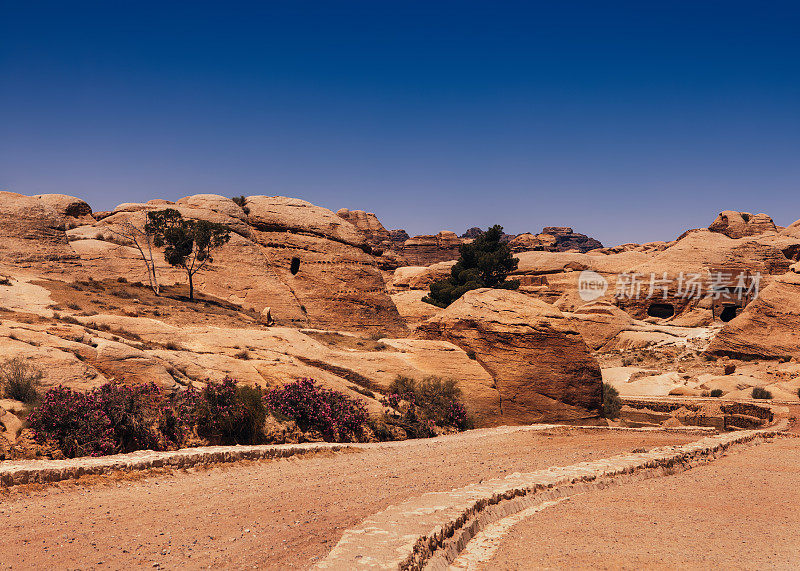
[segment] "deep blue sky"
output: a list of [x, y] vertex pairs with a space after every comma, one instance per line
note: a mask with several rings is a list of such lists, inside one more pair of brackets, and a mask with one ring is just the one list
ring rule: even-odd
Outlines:
[[608, 244], [673, 238], [688, 227], [707, 226], [722, 208], [768, 213], [785, 226], [800, 216], [800, 3], [716, 1], [611, 2], [325, 1], [246, 2], [158, 1], [49, 2], [0, 0], [0, 188], [28, 194], [65, 193], [83, 198], [100, 211], [122, 202], [183, 196], [196, 193], [289, 195], [328, 207], [373, 210], [388, 228], [404, 227], [412, 234], [501, 223], [508, 232], [539, 231], [543, 225], [569, 225]]

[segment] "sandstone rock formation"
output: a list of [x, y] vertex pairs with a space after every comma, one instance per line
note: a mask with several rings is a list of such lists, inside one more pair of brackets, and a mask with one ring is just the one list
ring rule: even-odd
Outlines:
[[444, 279], [450, 276], [452, 268], [456, 262], [454, 261], [436, 263], [426, 267], [422, 266], [409, 266], [397, 269], [394, 274], [390, 287], [395, 290], [403, 290], [407, 289], [418, 290], [428, 290], [431, 283]]
[[[577, 252], [584, 253], [595, 249], [602, 248], [602, 244], [598, 241], [583, 234], [575, 233], [571, 227], [545, 227], [539, 234], [526, 233], [515, 235], [503, 234], [504, 238], [509, 244], [513, 252], [536, 251], [565, 252]], [[476, 227], [468, 230], [461, 238], [474, 238], [481, 234], [482, 230]]]
[[520, 293], [506, 290], [481, 289], [470, 291], [443, 311], [419, 326], [416, 331], [418, 336], [428, 339], [442, 339], [453, 343], [469, 353], [490, 373], [500, 394], [503, 422], [512, 423], [545, 422], [559, 420], [575, 421], [597, 416], [601, 395], [601, 376], [599, 367], [582, 338], [558, 309]]
[[[734, 239], [720, 233], [707, 230], [699, 230], [686, 233], [674, 242], [595, 250], [585, 254], [530, 251], [514, 254], [521, 262], [512, 277], [521, 280], [523, 291], [556, 305], [563, 310], [572, 312], [586, 302], [579, 297], [579, 281], [583, 270], [595, 272], [607, 280], [608, 286], [602, 299], [614, 303], [636, 318], [647, 318], [652, 305], [656, 303], [671, 305], [677, 320], [687, 316], [710, 315], [712, 304], [709, 287], [714, 279], [712, 273], [727, 269], [734, 273], [744, 270], [761, 275], [761, 287], [765, 287], [775, 276], [785, 273], [793, 261], [786, 256], [800, 250], [800, 239], [789, 235], [771, 233]], [[702, 283], [702, 296], [686, 295], [677, 288], [682, 273], [687, 280], [689, 275], [699, 275]], [[666, 300], [659, 285], [666, 275], [668, 290]], [[622, 289], [626, 287], [631, 295], [623, 295], [617, 300], [617, 293], [627, 293]], [[651, 296], [650, 287], [651, 281], [655, 286]]]
[[746, 212], [728, 211], [722, 211], [708, 229], [713, 232], [719, 232], [733, 239], [763, 234], [769, 232], [777, 232], [777, 229], [771, 217], [762, 213], [755, 215]]
[[554, 247], [556, 251], [573, 251], [586, 252], [594, 249], [603, 247], [602, 243], [583, 234], [575, 233], [571, 227], [544, 227], [541, 234], [549, 235], [555, 238], [556, 242]]
[[484, 232], [480, 227], [470, 227], [461, 237], [465, 239], [473, 239], [477, 237]]
[[0, 191], [0, 271], [4, 268], [18, 272], [27, 268], [32, 268], [53, 274], [72, 271], [80, 267], [80, 259], [67, 243], [66, 230], [85, 224], [94, 222], [89, 205], [77, 198], [52, 194], [28, 196], [10, 192]]
[[368, 213], [362, 210], [350, 210], [346, 208], [342, 208], [336, 212], [338, 216], [349, 222], [365, 235], [366, 240], [370, 245], [375, 246], [389, 247], [392, 241], [390, 233], [383, 226], [374, 213]]
[[398, 291], [391, 293], [391, 297], [400, 314], [406, 322], [409, 328], [414, 328], [421, 323], [439, 313], [442, 309], [434, 305], [422, 301], [422, 298], [427, 295], [427, 291], [415, 290], [408, 290], [406, 291]]
[[800, 265], [792, 265], [792, 270], [772, 281], [770, 285], [760, 292], [758, 298], [749, 304], [740, 315], [728, 323], [714, 338], [706, 351], [713, 355], [726, 355], [743, 358], [765, 358], [800, 357]]
[[385, 393], [398, 374], [420, 379], [432, 376], [457, 380], [469, 412], [480, 426], [500, 424], [500, 396], [490, 376], [478, 363], [457, 347], [442, 340], [384, 339], [374, 348], [352, 349], [366, 343], [346, 334], [280, 327], [261, 327], [253, 320], [251, 327], [194, 324], [178, 326], [161, 319], [108, 314], [86, 315], [75, 314], [66, 322], [48, 321], [28, 323], [5, 318], [0, 326], [0, 349], [4, 355], [20, 356], [44, 371], [43, 388], [63, 384], [79, 390], [91, 389], [111, 380], [127, 383], [154, 382], [168, 389], [180, 386], [200, 386], [208, 380], [219, 381], [229, 376], [247, 385], [276, 386], [300, 377], [314, 378], [323, 385], [363, 401], [373, 415], [379, 416], [384, 412], [377, 395], [368, 398], [362, 393], [372, 390]]
[[[369, 328], [399, 332], [405, 329], [403, 321], [387, 294], [383, 278], [362, 233], [352, 225], [330, 211], [301, 200], [282, 197], [253, 196], [245, 198], [247, 211], [231, 200], [217, 195], [197, 195], [184, 198], [174, 203], [162, 200], [121, 204], [108, 216], [95, 220], [88, 205], [78, 199], [56, 195], [30, 197], [3, 192], [0, 203], [0, 221], [4, 221], [0, 246], [0, 270], [18, 273], [24, 268], [33, 276], [54, 277], [69, 281], [87, 277], [147, 282], [146, 272], [139, 253], [121, 234], [126, 222], [143, 227], [147, 212], [169, 207], [178, 210], [186, 218], [207, 220], [227, 225], [233, 232], [230, 242], [217, 252], [208, 270], [195, 275], [196, 290], [259, 312], [270, 306], [276, 323], [344, 329]], [[159, 251], [154, 257], [162, 284], [185, 283], [184, 273], [167, 265]]]
[[567, 315], [570, 323], [582, 336], [587, 345], [593, 350], [600, 349], [624, 330], [632, 325], [633, 321], [630, 315], [609, 302], [597, 300], [583, 305]]
[[411, 238], [406, 231], [402, 229], [395, 229], [389, 231], [391, 241], [396, 245], [402, 246], [402, 244], [407, 240]]
[[542, 234], [534, 235], [530, 233], [525, 233], [517, 236], [509, 241], [509, 246], [514, 253], [526, 251], [552, 251], [556, 248], [557, 242], [556, 237], [548, 234]]
[[453, 232], [449, 231], [442, 231], [435, 235], [424, 235], [416, 236], [404, 242], [401, 253], [411, 265], [426, 266], [439, 262], [457, 260], [460, 254], [459, 248], [463, 241]]
[[408, 239], [408, 235], [403, 231], [395, 231], [391, 233], [384, 228], [374, 213], [368, 213], [361, 210], [350, 210], [343, 208], [337, 211], [337, 215], [355, 226], [364, 236], [371, 249], [378, 267], [382, 270], [392, 270], [409, 265], [408, 260], [399, 253], [402, 249], [403, 243]]

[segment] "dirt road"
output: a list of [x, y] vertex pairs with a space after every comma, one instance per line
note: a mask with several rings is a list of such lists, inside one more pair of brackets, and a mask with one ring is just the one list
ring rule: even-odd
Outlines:
[[780, 438], [771, 443], [739, 449], [709, 464], [675, 475], [629, 484], [576, 496], [539, 512], [512, 527], [498, 547], [495, 556], [479, 567], [486, 570], [574, 568], [611, 569], [755, 569], [797, 569], [800, 565], [800, 521], [796, 516], [800, 503], [800, 438]]
[[96, 568], [185, 568], [214, 567], [306, 568], [330, 550], [345, 529], [390, 505], [429, 491], [452, 489], [491, 477], [596, 459], [639, 448], [685, 443], [699, 438], [691, 435], [554, 429], [546, 432], [461, 434], [441, 439], [405, 442], [402, 446], [372, 448], [358, 452], [329, 453], [280, 460], [234, 464], [151, 476], [137, 481], [100, 478], [88, 485], [66, 483], [36, 491], [19, 489], [0, 499], [0, 568]]

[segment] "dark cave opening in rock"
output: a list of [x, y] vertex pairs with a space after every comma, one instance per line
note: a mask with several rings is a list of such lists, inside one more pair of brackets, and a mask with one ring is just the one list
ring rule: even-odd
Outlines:
[[663, 303], [652, 303], [648, 308], [647, 312], [648, 316], [653, 317], [664, 319], [671, 317], [675, 314], [675, 310], [673, 304]]
[[291, 260], [290, 267], [290, 271], [292, 275], [296, 275], [299, 271], [300, 265], [300, 259], [297, 257], [293, 257]]
[[725, 305], [720, 315], [720, 319], [724, 322], [728, 322], [735, 318], [737, 314], [737, 307], [734, 305]]

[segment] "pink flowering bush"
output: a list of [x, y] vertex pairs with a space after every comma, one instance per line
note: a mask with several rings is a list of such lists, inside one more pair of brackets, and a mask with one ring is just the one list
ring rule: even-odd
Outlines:
[[327, 441], [343, 442], [359, 440], [363, 436], [363, 432], [368, 420], [368, 415], [362, 403], [352, 399], [343, 394], [320, 386], [312, 379], [304, 378], [267, 391], [264, 396], [264, 402], [268, 408], [294, 420], [302, 430], [318, 430]]
[[152, 398], [161, 391], [154, 385], [142, 385], [138, 388], [114, 384], [107, 384], [86, 394], [61, 386], [48, 390], [42, 398], [41, 402], [31, 413], [28, 420], [35, 439], [39, 442], [53, 441], [67, 458], [86, 455], [98, 456], [141, 449], [158, 447], [158, 436], [152, 425], [156, 414]]
[[127, 452], [144, 449], [160, 449], [160, 437], [156, 424], [164, 397], [164, 392], [152, 382], [147, 384], [127, 385], [116, 383], [108, 383], [87, 394], [90, 407], [101, 411], [110, 420], [116, 452]]
[[108, 383], [87, 393], [81, 393], [62, 386], [55, 387], [45, 393], [40, 403], [30, 414], [29, 422], [35, 440], [41, 444], [52, 442], [68, 457], [91, 455], [98, 456], [145, 449], [166, 450], [183, 447], [194, 435], [212, 443], [256, 443], [261, 441], [266, 413], [260, 389], [238, 387], [231, 378], [220, 383], [210, 382], [200, 391], [192, 389], [167, 394], [155, 384], [124, 385], [116, 383]]

